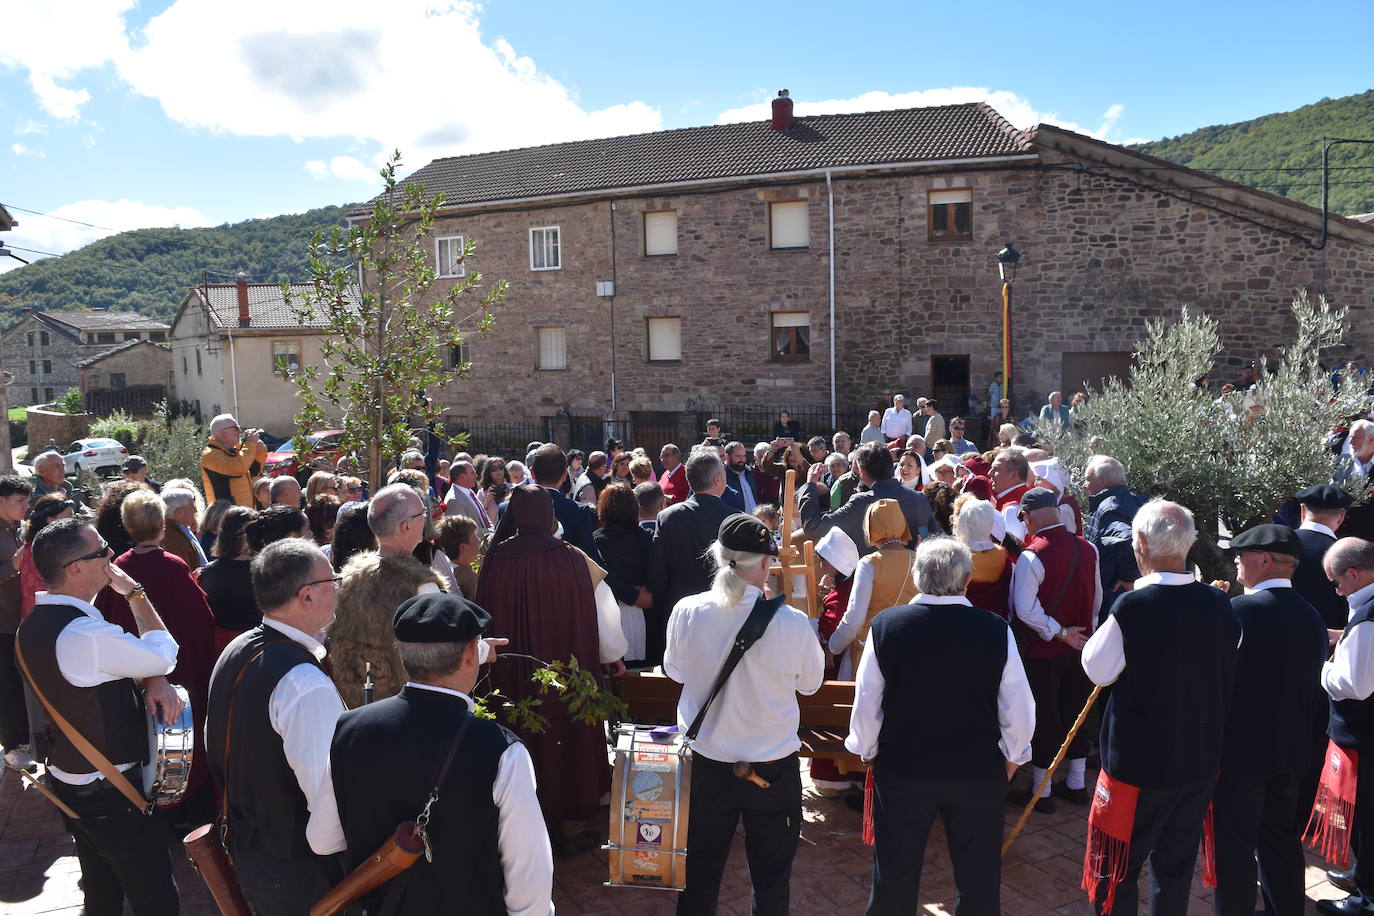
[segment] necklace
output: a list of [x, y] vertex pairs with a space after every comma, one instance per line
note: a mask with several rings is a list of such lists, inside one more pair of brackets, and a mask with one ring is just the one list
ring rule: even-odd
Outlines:
[[876, 549], [880, 551], [888, 549], [899, 548], [905, 549], [905, 544], [900, 538], [889, 538], [876, 545]]

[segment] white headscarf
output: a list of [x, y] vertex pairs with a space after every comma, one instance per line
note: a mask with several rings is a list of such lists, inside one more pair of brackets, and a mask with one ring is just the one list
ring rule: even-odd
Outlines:
[[815, 552], [831, 564], [841, 574], [847, 577], [854, 574], [859, 558], [858, 550], [851, 537], [840, 528], [836, 527], [828, 531], [815, 546]]
[[962, 505], [955, 521], [956, 537], [973, 551], [983, 551], [995, 548], [993, 541], [996, 523], [1000, 518], [992, 503], [981, 500], [972, 500]]

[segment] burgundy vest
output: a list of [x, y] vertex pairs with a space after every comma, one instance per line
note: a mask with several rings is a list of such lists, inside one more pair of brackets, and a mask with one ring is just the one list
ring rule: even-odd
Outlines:
[[[1039, 533], [1030, 539], [1025, 548], [1034, 552], [1045, 572], [1038, 594], [1040, 604], [1048, 615], [1065, 627], [1089, 627], [1095, 615], [1094, 599], [1096, 591], [1097, 573], [1093, 549], [1083, 538], [1073, 535], [1063, 524]], [[1033, 658], [1051, 658], [1076, 651], [1060, 640], [1045, 641], [1035, 634], [1026, 644], [1026, 656]], [[1076, 550], [1077, 563], [1072, 572], [1072, 581], [1065, 587]], [[1056, 607], [1055, 602], [1062, 590], [1063, 597]]]

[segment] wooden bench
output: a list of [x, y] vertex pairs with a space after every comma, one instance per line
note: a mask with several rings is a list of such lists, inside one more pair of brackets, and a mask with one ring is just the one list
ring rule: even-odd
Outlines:
[[[798, 695], [800, 718], [798, 735], [801, 742], [800, 755], [804, 757], [844, 760], [853, 768], [860, 767], [859, 758], [845, 749], [843, 743], [849, 732], [849, 722], [854, 699], [855, 684], [850, 681], [825, 681], [817, 692], [810, 696]], [[674, 724], [682, 685], [663, 675], [646, 673], [613, 679], [617, 694], [630, 705], [627, 721], [639, 724]]]

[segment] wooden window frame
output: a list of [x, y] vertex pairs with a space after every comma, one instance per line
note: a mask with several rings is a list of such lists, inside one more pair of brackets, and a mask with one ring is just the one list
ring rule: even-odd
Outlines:
[[[769, 339], [770, 361], [786, 363], [809, 362], [811, 358], [810, 351], [811, 343], [810, 339], [811, 315], [809, 311], [792, 310], [773, 312], [769, 313]], [[790, 346], [795, 349], [798, 342], [797, 329], [803, 327], [807, 330], [806, 353], [781, 353], [775, 343], [777, 331], [783, 329], [790, 331]], [[783, 314], [798, 314], [807, 316], [806, 325], [776, 325], [777, 316]]]
[[[927, 189], [927, 218], [928, 242], [957, 242], [972, 241], [974, 237], [974, 228], [972, 203], [973, 191], [971, 187], [963, 188], [935, 189]], [[935, 228], [935, 216], [937, 209], [945, 209], [946, 225], [957, 226], [957, 206], [968, 206], [968, 232], [962, 235], [953, 229], [938, 232]], [[930, 202], [930, 198], [937, 193], [954, 192], [954, 191], [967, 192], [969, 196], [969, 201], [936, 204]]]

